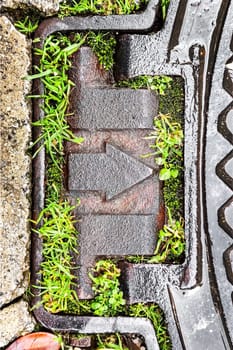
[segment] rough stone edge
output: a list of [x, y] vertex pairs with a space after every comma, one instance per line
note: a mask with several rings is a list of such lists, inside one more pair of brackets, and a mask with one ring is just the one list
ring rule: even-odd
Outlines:
[[[24, 268], [22, 272], [22, 278], [20, 286], [20, 292], [16, 293], [15, 297], [3, 306], [0, 312], [0, 349], [4, 349], [7, 345], [18, 337], [24, 335], [33, 331], [36, 323], [32, 315], [29, 311], [29, 305], [22, 297], [29, 285], [30, 263], [29, 259], [30, 247], [30, 231], [29, 222], [24, 225], [28, 231], [28, 238], [25, 244], [25, 250], [26, 252], [24, 262]], [[8, 18], [0, 12], [0, 18], [5, 20], [9, 27], [20, 35], [22, 35], [22, 39], [25, 40], [25, 51], [28, 58], [28, 64], [26, 68], [27, 72], [31, 69], [31, 40], [29, 40], [22, 34], [18, 32]], [[31, 91], [31, 83], [27, 81], [24, 81], [22, 93], [22, 100], [20, 101], [21, 105], [24, 105], [25, 111], [25, 118], [29, 121], [32, 113], [31, 102], [26, 100], [25, 96]], [[28, 170], [31, 177], [31, 171], [30, 158], [25, 153]], [[30, 143], [30, 123], [24, 126], [28, 131], [28, 136], [26, 143]], [[30, 217], [30, 200], [28, 199], [29, 207], [25, 209], [28, 213], [28, 220]], [[4, 228], [4, 222], [0, 222], [0, 229]], [[25, 196], [27, 199], [31, 189], [28, 188], [27, 194]], [[2, 206], [0, 216], [3, 217]], [[27, 181], [31, 183], [31, 178]]]
[[[17, 338], [21, 336], [25, 335], [33, 331], [35, 326], [35, 322], [28, 309], [28, 303], [22, 300], [10, 305], [4, 309], [0, 310], [0, 349], [2, 349]], [[15, 316], [18, 315], [18, 317]]]
[[9, 10], [32, 9], [37, 10], [46, 16], [51, 16], [57, 13], [59, 9], [59, 5], [62, 0], [0, 0], [0, 13]]

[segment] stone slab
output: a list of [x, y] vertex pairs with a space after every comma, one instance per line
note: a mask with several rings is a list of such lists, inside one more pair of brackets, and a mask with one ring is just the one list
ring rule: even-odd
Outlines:
[[21, 336], [29, 333], [33, 331], [35, 326], [35, 322], [28, 309], [28, 304], [24, 301], [19, 301], [19, 302], [12, 304], [7, 307], [0, 310], [0, 348], [4, 347], [17, 338]]
[[30, 186], [31, 180], [30, 157], [26, 154], [30, 139], [30, 106], [26, 101], [25, 96], [30, 90], [30, 84], [21, 78], [27, 74], [30, 64], [30, 46], [23, 35], [16, 31], [13, 26], [6, 17], [2, 16], [0, 20], [0, 67], [1, 89], [0, 93], [1, 115], [1, 142], [0, 165], [1, 179], [0, 183], [1, 201], [0, 230], [1, 230], [0, 241], [0, 306], [3, 307], [0, 312], [0, 347], [5, 346], [19, 336], [32, 331], [34, 327], [33, 319], [28, 310], [27, 303], [21, 300], [14, 304], [7, 305], [23, 294], [28, 286], [29, 268], [29, 253], [30, 231], [28, 220], [30, 216]]
[[47, 15], [51, 15], [56, 13], [57, 12], [59, 8], [59, 3], [63, 0], [1, 0], [0, 3], [0, 10], [8, 9], [12, 9], [33, 8], [37, 9], [43, 13]]
[[31, 181], [30, 158], [27, 153], [30, 139], [31, 128], [30, 125], [30, 105], [26, 102], [25, 95], [30, 91], [30, 84], [21, 78], [28, 74], [30, 63], [30, 48], [24, 36], [16, 31], [14, 27], [6, 17], [0, 17], [0, 59], [1, 89], [0, 93], [1, 115], [1, 153], [0, 157], [1, 171], [1, 183], [0, 181], [2, 207], [1, 207], [0, 264], [1, 269], [0, 280], [0, 307], [9, 302], [22, 295], [27, 287], [29, 270], [29, 258], [30, 230], [29, 226], [30, 210], [30, 186]]

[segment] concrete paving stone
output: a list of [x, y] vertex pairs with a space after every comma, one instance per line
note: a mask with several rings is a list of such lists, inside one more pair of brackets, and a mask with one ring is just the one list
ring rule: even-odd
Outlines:
[[5, 16], [0, 16], [0, 71], [1, 87], [0, 98], [1, 112], [0, 116], [1, 122], [0, 168], [1, 178], [0, 184], [1, 202], [0, 229], [0, 306], [4, 308], [0, 312], [0, 347], [3, 347], [18, 337], [32, 331], [34, 327], [33, 317], [29, 313], [27, 303], [21, 300], [13, 304], [7, 305], [23, 294], [28, 286], [29, 266], [29, 253], [30, 231], [28, 221], [30, 214], [30, 186], [31, 180], [30, 157], [26, 154], [30, 138], [30, 112], [31, 108], [24, 96], [30, 91], [30, 84], [20, 78], [26, 75], [30, 66], [30, 44], [23, 35], [19, 33]]
[[29, 312], [27, 303], [22, 300], [20, 301], [0, 310], [0, 348], [7, 346], [11, 342], [17, 338], [21, 336], [29, 333], [33, 331], [35, 323], [32, 317]]
[[8, 9], [33, 8], [37, 9], [46, 15], [52, 15], [56, 13], [58, 11], [61, 0], [0, 0], [0, 10]]
[[0, 158], [1, 180], [0, 184], [1, 192], [2, 209], [0, 223], [1, 230], [0, 241], [0, 265], [1, 269], [0, 282], [0, 306], [9, 303], [23, 294], [28, 284], [29, 258], [28, 250], [29, 246], [30, 236], [29, 224], [28, 220], [30, 215], [30, 157], [26, 154], [30, 139], [30, 106], [25, 99], [25, 95], [29, 92], [30, 84], [21, 78], [27, 74], [30, 64], [30, 55], [29, 46], [24, 36], [16, 31], [14, 27], [6, 17], [2, 16], [0, 19], [0, 62], [1, 90], [0, 94], [1, 116], [1, 154]]

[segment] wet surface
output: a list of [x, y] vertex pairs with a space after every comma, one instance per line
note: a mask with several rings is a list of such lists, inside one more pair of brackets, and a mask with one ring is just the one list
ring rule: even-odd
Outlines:
[[88, 271], [99, 257], [122, 257], [132, 255], [152, 255], [156, 244], [156, 229], [158, 225], [156, 219], [159, 215], [161, 201], [160, 197], [158, 173], [153, 161], [143, 160], [142, 155], [150, 152], [150, 142], [144, 138], [153, 130], [153, 120], [158, 112], [158, 96], [153, 92], [143, 89], [137, 90], [115, 87], [113, 76], [105, 71], [99, 66], [97, 58], [89, 47], [83, 47], [74, 55], [70, 75], [76, 87], [72, 90], [70, 108], [72, 112], [69, 122], [74, 131], [78, 129], [77, 134], [84, 136], [84, 142], [81, 146], [70, 143], [66, 146], [67, 172], [67, 196], [72, 200], [80, 198], [80, 204], [75, 212], [78, 223], [77, 228], [80, 233], [79, 239], [78, 276], [79, 283], [78, 294], [80, 299], [89, 299], [93, 297], [93, 293], [88, 275]]
[[[173, 1], [170, 5], [165, 25], [161, 30], [147, 34], [140, 33], [140, 27], [136, 30], [138, 34], [127, 33], [119, 37], [115, 77], [120, 78], [130, 78], [137, 75], [156, 75], [161, 74], [182, 76], [185, 84], [185, 113], [184, 118], [185, 140], [185, 211], [186, 257], [183, 265], [130, 264], [122, 261], [122, 268], [127, 296], [130, 303], [143, 302], [157, 302], [165, 312], [174, 349], [210, 349], [214, 350], [231, 349], [233, 340], [232, 269], [233, 236], [232, 219], [232, 185], [233, 181], [232, 164], [233, 127], [232, 114], [232, 66], [232, 39], [233, 5], [231, 1], [206, 0], [200, 1]], [[63, 330], [78, 330], [84, 333], [109, 332], [115, 331], [122, 332], [138, 331], [144, 336], [148, 349], [159, 349], [148, 322], [135, 319], [78, 317], [49, 315], [42, 307], [34, 312], [40, 322], [49, 328]], [[119, 209], [122, 203], [106, 204], [105, 194], [91, 193], [83, 193], [84, 200], [79, 212], [83, 214], [101, 213], [111, 221], [113, 212], [123, 214]], [[68, 19], [62, 26], [60, 20], [44, 23], [38, 31], [38, 35], [44, 38], [50, 33], [59, 30], [82, 30], [83, 19]], [[103, 143], [108, 137], [117, 139], [117, 132], [95, 131], [93, 135], [89, 135], [88, 147], [94, 147], [91, 136], [98, 140], [99, 156], [105, 159], [107, 153]], [[109, 29], [128, 32], [124, 26], [116, 29], [115, 17], [109, 16], [103, 27], [104, 18], [93, 16], [90, 23], [95, 23], [98, 29]], [[145, 168], [140, 172], [146, 189], [152, 188], [151, 193], [158, 193], [159, 184], [156, 180], [150, 185], [149, 164], [144, 163]], [[42, 166], [38, 175], [39, 189], [34, 208], [36, 214], [43, 206], [43, 181], [44, 175]], [[141, 203], [136, 199], [136, 204], [143, 209], [138, 212], [127, 206], [127, 210], [137, 215], [145, 210], [150, 215], [150, 208], [156, 211], [156, 202], [149, 196], [149, 203]], [[39, 269], [41, 246], [41, 242], [34, 237], [33, 248], [39, 254], [33, 263], [32, 281]], [[69, 183], [71, 199], [80, 195], [78, 188], [83, 184], [74, 180]], [[71, 175], [81, 151], [70, 147], [71, 157], [67, 164], [75, 164], [70, 169]], [[133, 154], [127, 151], [133, 146], [125, 142], [127, 163]], [[43, 153], [36, 161], [43, 165]], [[102, 234], [105, 238], [105, 224], [101, 225]], [[133, 192], [133, 185], [131, 195], [137, 197], [137, 191]], [[92, 198], [98, 204], [93, 207]], [[136, 184], [139, 179], [134, 179], [132, 183]], [[114, 223], [113, 231], [119, 225]], [[116, 23], [121, 27], [121, 19]], [[120, 144], [114, 144], [117, 150]], [[130, 186], [124, 183], [122, 188]], [[129, 223], [131, 228], [136, 223]], [[130, 21], [127, 28], [130, 32]], [[96, 252], [102, 249], [99, 245]], [[140, 129], [136, 133], [145, 132]], [[91, 228], [86, 224], [87, 231]]]

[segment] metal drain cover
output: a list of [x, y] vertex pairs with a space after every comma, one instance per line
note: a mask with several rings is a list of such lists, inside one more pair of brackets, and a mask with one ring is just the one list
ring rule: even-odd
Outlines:
[[[151, 1], [143, 14], [125, 16], [91, 17], [44, 20], [36, 34], [43, 40], [50, 34], [59, 31], [109, 30], [119, 32], [118, 47], [115, 71], [116, 77], [127, 78], [142, 75], [166, 75], [183, 77], [185, 88], [185, 112], [184, 116], [185, 150], [184, 158], [185, 172], [185, 224], [187, 248], [185, 262], [181, 265], [133, 264], [122, 261], [124, 285], [129, 303], [152, 302], [158, 303], [165, 313], [174, 349], [209, 349], [214, 350], [231, 349], [233, 340], [232, 269], [233, 235], [232, 218], [233, 198], [232, 147], [233, 143], [232, 94], [232, 39], [233, 3], [229, 0], [178, 1], [171, 0], [166, 21], [161, 30], [155, 25], [158, 11], [158, 1]], [[86, 271], [98, 256], [124, 256], [137, 254], [152, 255], [156, 242], [155, 231], [161, 224], [162, 201], [157, 171], [152, 160], [141, 160], [140, 155], [147, 152], [149, 146], [143, 138], [151, 130], [158, 107], [157, 96], [145, 90], [136, 91], [113, 87], [113, 78], [97, 69], [96, 60], [88, 48], [82, 48], [74, 57], [72, 73], [81, 89], [72, 92], [71, 103], [73, 114], [69, 121], [72, 128], [85, 137], [86, 142], [80, 146], [66, 144], [67, 168], [67, 195], [70, 200], [81, 199], [81, 205], [77, 209], [75, 215], [82, 218], [78, 228], [80, 232], [80, 288], [78, 292], [81, 298], [92, 298], [92, 293]], [[49, 314], [41, 306], [33, 312], [39, 322], [48, 328], [63, 331], [78, 331], [82, 333], [103, 333], [107, 332], [138, 333], [143, 334], [148, 349], [159, 349], [152, 325], [148, 320], [118, 317], [114, 318], [87, 317]], [[34, 213], [36, 217], [43, 206], [45, 169], [44, 154], [42, 151], [35, 160]], [[33, 234], [32, 285], [37, 283], [41, 259], [41, 240]], [[35, 115], [37, 119], [43, 116], [39, 106], [39, 102], [35, 102]], [[38, 80], [35, 86], [39, 94], [42, 90], [42, 85]], [[40, 299], [38, 292], [33, 301], [35, 305]], [[98, 241], [94, 237], [97, 233]]]

